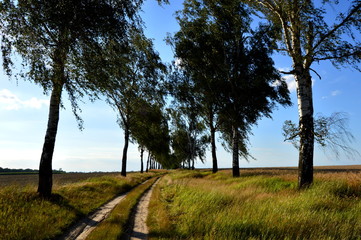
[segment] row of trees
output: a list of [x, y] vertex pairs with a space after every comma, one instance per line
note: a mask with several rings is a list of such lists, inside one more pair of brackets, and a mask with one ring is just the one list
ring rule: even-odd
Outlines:
[[[292, 125], [292, 134], [299, 137], [299, 187], [305, 187], [312, 183], [314, 130], [311, 77], [312, 62], [331, 59], [336, 64], [357, 66], [360, 60], [360, 45], [352, 30], [360, 30], [360, 1], [353, 1], [349, 10], [339, 15], [339, 22], [329, 27], [325, 21], [325, 5], [317, 5], [312, 1], [297, 1], [271, 0], [267, 1], [215, 0], [184, 0], [184, 9], [176, 14], [180, 31], [167, 38], [167, 42], [173, 47], [176, 59], [171, 66], [164, 66], [151, 41], [144, 36], [141, 20], [138, 14], [142, 1], [76, 0], [2, 0], [0, 4], [0, 26], [2, 33], [1, 45], [4, 69], [11, 76], [14, 53], [22, 58], [24, 67], [18, 75], [42, 86], [45, 92], [51, 94], [48, 124], [39, 169], [39, 195], [46, 197], [51, 196], [52, 182], [52, 159], [57, 131], [62, 91], [67, 90], [80, 129], [83, 121], [78, 114], [77, 98], [88, 95], [92, 101], [103, 96], [118, 114], [118, 123], [124, 131], [124, 144], [121, 175], [126, 176], [127, 150], [130, 141], [138, 143], [141, 154], [141, 164], [143, 172], [143, 156], [146, 149], [148, 153], [148, 164], [151, 158], [164, 167], [171, 168], [188, 165], [192, 169], [197, 158], [203, 161], [208, 143], [211, 145], [213, 172], [217, 172], [216, 131], [222, 137], [224, 147], [232, 152], [233, 176], [239, 176], [239, 157], [250, 158], [248, 139], [252, 126], [263, 116], [270, 117], [276, 104], [291, 105], [287, 86], [280, 74], [295, 74], [300, 120], [298, 126]], [[292, 71], [286, 73], [276, 70], [271, 56], [274, 51], [280, 51], [289, 55], [293, 61]], [[253, 12], [264, 19], [257, 27], [252, 22]], [[168, 107], [165, 96], [171, 96], [172, 102]], [[334, 1], [323, 1], [330, 4]]]
[[[134, 74], [127, 67], [132, 64], [132, 55], [136, 47], [143, 48], [148, 46], [142, 46], [142, 37], [138, 12], [143, 2], [142, 0], [99, 0], [95, 1], [81, 0], [2, 0], [0, 4], [1, 47], [3, 60], [3, 67], [8, 75], [12, 75], [13, 61], [14, 56], [21, 56], [23, 69], [17, 75], [44, 87], [44, 93], [51, 94], [48, 123], [39, 168], [39, 180], [38, 191], [41, 196], [47, 197], [51, 195], [52, 185], [52, 161], [59, 119], [59, 111], [62, 105], [62, 91], [67, 91], [72, 107], [80, 128], [82, 128], [82, 120], [78, 114], [79, 108], [77, 100], [85, 95], [90, 96], [91, 100], [95, 100], [107, 92], [125, 84], [127, 74]], [[116, 91], [109, 93], [118, 98]], [[133, 40], [139, 38], [139, 43]], [[125, 107], [119, 111], [124, 111]]]

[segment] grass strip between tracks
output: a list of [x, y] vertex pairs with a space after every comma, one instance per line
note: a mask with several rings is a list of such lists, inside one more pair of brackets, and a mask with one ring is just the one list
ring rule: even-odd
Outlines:
[[100, 239], [104, 240], [119, 239], [125, 234], [131, 231], [130, 226], [131, 215], [143, 193], [151, 187], [157, 179], [157, 176], [144, 183], [138, 186], [128, 193], [126, 197], [116, 206], [110, 214], [107, 219], [102, 222], [88, 235], [87, 240], [96, 240]]

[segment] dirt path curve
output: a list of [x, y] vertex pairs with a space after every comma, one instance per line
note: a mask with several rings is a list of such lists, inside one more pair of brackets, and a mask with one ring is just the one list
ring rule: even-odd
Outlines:
[[97, 225], [106, 218], [113, 209], [120, 201], [126, 197], [127, 193], [124, 193], [99, 208], [96, 212], [89, 216], [83, 219], [70, 229], [70, 230], [66, 235], [59, 238], [59, 240], [84, 240]]
[[148, 214], [148, 208], [152, 193], [153, 189], [159, 181], [160, 177], [152, 186], [141, 198], [138, 204], [137, 205], [135, 212], [133, 230], [131, 236], [130, 234], [130, 239], [133, 240], [143, 240], [148, 239], [148, 232], [149, 234], [148, 228], [146, 222]]
[[[129, 192], [127, 192], [120, 195], [112, 200], [106, 204], [100, 207], [96, 212], [89, 216], [84, 218], [81, 220], [74, 226], [64, 235], [57, 239], [60, 240], [84, 240], [94, 229], [98, 224], [106, 218], [119, 202], [125, 198], [128, 193]], [[146, 183], [149, 180], [145, 180], [142, 184]]]

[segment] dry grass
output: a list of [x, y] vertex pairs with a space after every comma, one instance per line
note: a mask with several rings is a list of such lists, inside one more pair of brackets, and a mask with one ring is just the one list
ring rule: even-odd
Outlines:
[[[36, 192], [36, 186], [31, 184], [25, 187], [18, 185], [14, 185], [5, 187], [0, 190], [0, 237], [2, 240], [19, 239], [51, 239], [61, 234], [73, 223], [78, 219], [91, 212], [117, 195], [126, 191], [156, 174], [148, 173], [143, 174], [137, 173], [131, 173], [125, 178], [117, 174], [71, 174], [57, 183], [54, 187], [54, 193], [52, 199], [46, 200], [39, 198]], [[17, 177], [22, 177], [18, 174]], [[65, 177], [66, 175], [60, 177]]]
[[311, 188], [301, 191], [297, 191], [297, 171], [293, 169], [241, 169], [241, 178], [231, 178], [231, 172], [227, 170], [214, 174], [204, 171], [194, 172], [186, 171], [176, 172], [166, 177], [156, 188], [157, 198], [152, 199], [151, 204], [158, 210], [151, 210], [155, 215], [160, 208], [160, 213], [154, 217], [151, 213], [149, 221], [152, 239], [361, 239], [361, 176], [360, 169], [347, 169], [323, 168], [316, 170], [314, 184]]

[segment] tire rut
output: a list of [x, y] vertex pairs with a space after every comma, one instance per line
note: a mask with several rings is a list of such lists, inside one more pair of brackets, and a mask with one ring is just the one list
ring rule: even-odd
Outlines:
[[[56, 239], [61, 240], [84, 240], [97, 226], [97, 225], [105, 219], [115, 207], [118, 204], [126, 197], [129, 192], [127, 192], [120, 195], [109, 202], [100, 207], [97, 211], [90, 215], [82, 219], [78, 222], [72, 227], [62, 236]], [[148, 180], [147, 180], [140, 184], [145, 184]]]
[[143, 240], [148, 239], [148, 235], [149, 233], [146, 221], [147, 221], [149, 203], [151, 198], [152, 192], [157, 183], [160, 181], [160, 177], [151, 187], [150, 189], [146, 191], [139, 201], [136, 207], [135, 212], [133, 216], [132, 223], [132, 230], [130, 236], [126, 239], [137, 240]]

